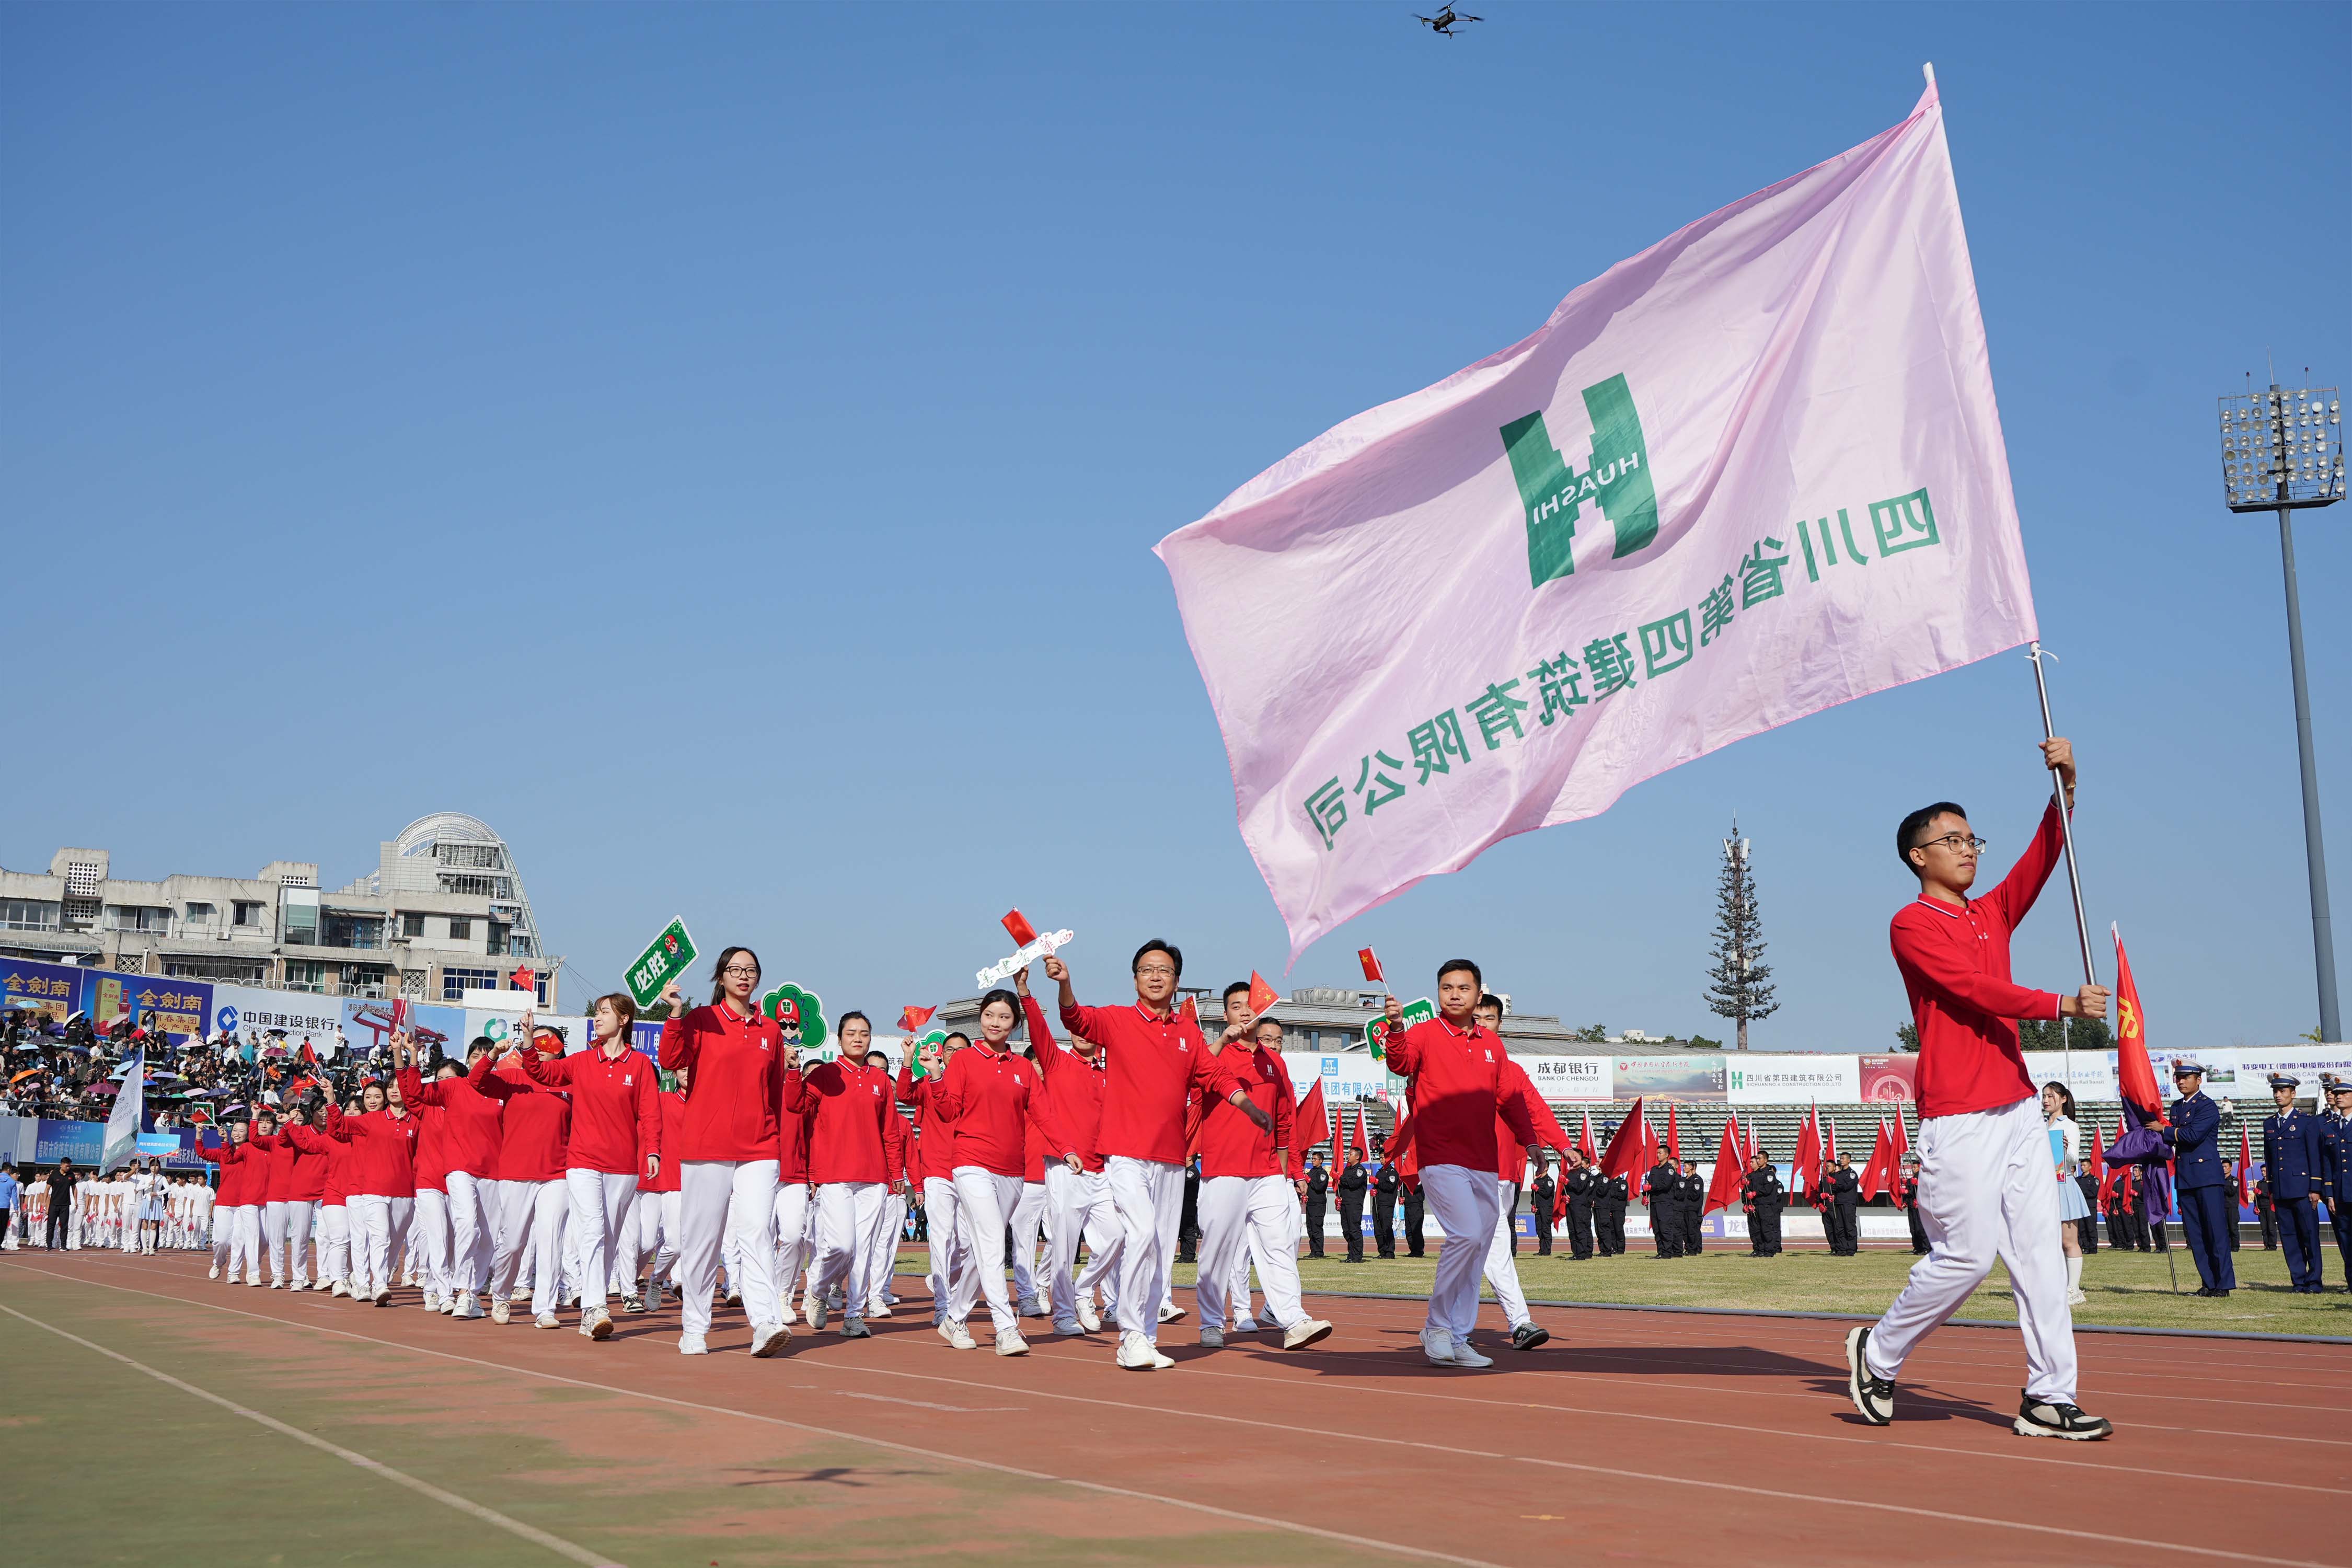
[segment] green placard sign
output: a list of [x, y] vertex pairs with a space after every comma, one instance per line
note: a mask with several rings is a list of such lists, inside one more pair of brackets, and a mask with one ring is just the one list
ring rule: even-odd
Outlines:
[[823, 1004], [818, 994], [790, 982], [770, 990], [761, 1000], [761, 1010], [778, 1023], [787, 1042], [805, 1052], [820, 1051], [828, 1040]]
[[[1391, 1026], [1383, 1014], [1369, 1021], [1363, 1029], [1368, 1049], [1376, 1060], [1385, 1060], [1386, 1046]], [[1402, 1027], [1408, 1028], [1434, 1017], [1436, 1014], [1433, 1003], [1426, 996], [1405, 1005], [1402, 1011]]]
[[942, 1028], [933, 1028], [907, 1041], [904, 1047], [906, 1064], [911, 1068], [915, 1079], [919, 1081], [928, 1076], [919, 1055], [921, 1048], [927, 1046], [944, 1046], [949, 1033]]
[[640, 1010], [655, 1005], [667, 984], [684, 975], [698, 952], [681, 919], [673, 920], [630, 967], [626, 977], [629, 989]]

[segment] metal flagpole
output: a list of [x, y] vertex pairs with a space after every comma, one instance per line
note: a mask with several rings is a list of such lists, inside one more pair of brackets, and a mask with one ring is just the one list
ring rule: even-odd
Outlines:
[[[2098, 984], [2071, 827], [2071, 812], [2065, 798], [2064, 780], [2053, 770], [2053, 794], [2061, 818], [2062, 834], [2074, 909], [2085, 984]], [[2029, 660], [2032, 663], [2046, 740], [2055, 738], [2042, 659], [2054, 658], [2036, 640], [2030, 645]]]

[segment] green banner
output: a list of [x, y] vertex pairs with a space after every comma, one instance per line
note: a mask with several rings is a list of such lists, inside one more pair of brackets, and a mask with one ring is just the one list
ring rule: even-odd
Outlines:
[[918, 1054], [921, 1047], [928, 1046], [944, 1046], [949, 1033], [942, 1028], [932, 1028], [919, 1036], [906, 1041], [904, 1047], [904, 1063], [911, 1068], [914, 1079], [919, 1081], [928, 1076]]
[[668, 983], [684, 975], [698, 951], [681, 918], [673, 921], [629, 968], [627, 978], [628, 987], [640, 1010], [653, 1006]]
[[[1391, 1026], [1384, 1014], [1368, 1022], [1364, 1028], [1364, 1036], [1369, 1051], [1376, 1060], [1384, 1060]], [[1405, 1005], [1402, 1010], [1402, 1028], [1408, 1028], [1434, 1017], [1437, 1014], [1431, 999], [1423, 996]]]
[[790, 982], [770, 990], [761, 1000], [761, 1010], [778, 1023], [787, 1043], [805, 1051], [821, 1051], [828, 1038], [823, 1004], [818, 994]]

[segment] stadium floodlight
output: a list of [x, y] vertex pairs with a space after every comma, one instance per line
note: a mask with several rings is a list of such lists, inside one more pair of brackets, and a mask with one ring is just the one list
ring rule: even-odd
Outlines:
[[2275, 382], [2266, 389], [2219, 399], [2221, 445], [2226, 503], [2233, 512], [2276, 511], [2281, 538], [2292, 683], [2296, 720], [2322, 1038], [2328, 1042], [2343, 1040], [2338, 998], [2292, 527], [2294, 510], [2334, 505], [2347, 495], [2340, 402], [2337, 387], [2284, 387]]

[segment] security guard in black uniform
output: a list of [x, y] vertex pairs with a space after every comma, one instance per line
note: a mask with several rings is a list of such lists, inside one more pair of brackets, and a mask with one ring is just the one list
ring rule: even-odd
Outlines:
[[1552, 1216], [1557, 1196], [1557, 1185], [1548, 1164], [1532, 1184], [1530, 1211], [1537, 1244], [1537, 1256], [1550, 1256], [1552, 1252]]
[[1697, 1256], [1703, 1249], [1703, 1215], [1706, 1186], [1697, 1173], [1696, 1161], [1686, 1158], [1681, 1163], [1681, 1173], [1676, 1179], [1675, 1196], [1681, 1230], [1682, 1256]]
[[1566, 1217], [1571, 1257], [1578, 1260], [1588, 1260], [1593, 1256], [1595, 1246], [1596, 1203], [1602, 1183], [1593, 1169], [1585, 1163], [1580, 1151], [1571, 1149], [1567, 1158], [1567, 1168], [1561, 1181], [1566, 1192]]
[[2326, 1157], [2326, 1195], [2331, 1225], [2347, 1279], [2347, 1291], [2352, 1293], [2352, 1079], [2330, 1080], [2323, 1078], [2323, 1086], [2331, 1103], [2321, 1118], [2323, 1152]]
[[1832, 1249], [1835, 1255], [1851, 1257], [1858, 1255], [1858, 1226], [1859, 1180], [1853, 1169], [1851, 1154], [1841, 1154], [1835, 1170], [1832, 1173], [1827, 1191], [1830, 1202], [1824, 1212], [1825, 1218], [1834, 1217], [1834, 1234]]
[[1351, 1263], [1363, 1262], [1363, 1221], [1368, 1174], [1361, 1162], [1351, 1161], [1342, 1169], [1338, 1181], [1341, 1223], [1347, 1244], [1347, 1260]]
[[1903, 1163], [1902, 1192], [1912, 1249], [1916, 1254], [1925, 1255], [1931, 1249], [1917, 1203], [1918, 1181], [1921, 1163], [1917, 1155], [1906, 1153]]
[[2277, 1250], [2280, 1245], [2280, 1231], [2268, 1176], [2266, 1174], [2253, 1182], [2253, 1205], [2256, 1211], [2263, 1247], [2267, 1250]]
[[1374, 1234], [1380, 1258], [1392, 1260], [1395, 1256], [1395, 1211], [1401, 1178], [1393, 1162], [1383, 1161], [1373, 1182], [1373, 1215]]
[[2318, 1119], [2297, 1109], [2294, 1102], [2299, 1078], [2278, 1072], [2268, 1079], [2278, 1110], [2263, 1121], [2262, 1137], [2263, 1162], [2276, 1209], [2288, 1272], [2295, 1293], [2322, 1293], [2324, 1289], [2318, 1225], [2319, 1198], [2324, 1186], [2326, 1163]]
[[1310, 1258], [1324, 1258], [1325, 1228], [1330, 1174], [1319, 1157], [1310, 1158], [1306, 1181], [1305, 1211], [1307, 1234]]
[[1743, 1180], [1743, 1206], [1748, 1209], [1752, 1257], [1775, 1257], [1782, 1251], [1781, 1221], [1787, 1194], [1766, 1151], [1758, 1150]]
[[1630, 1203], [1630, 1179], [1622, 1173], [1604, 1178], [1595, 1201], [1596, 1246], [1601, 1255], [1622, 1257], [1626, 1253], [1626, 1216]]
[[1676, 1213], [1675, 1188], [1679, 1174], [1671, 1160], [1662, 1156], [1659, 1163], [1650, 1170], [1645, 1180], [1644, 1188], [1656, 1256], [1662, 1258], [1680, 1257], [1681, 1229]]
[[1425, 1195], [1418, 1179], [1402, 1184], [1401, 1197], [1403, 1218], [1403, 1234], [1409, 1256], [1418, 1258], [1424, 1256], [1425, 1241], [1424, 1226], [1425, 1208]]

